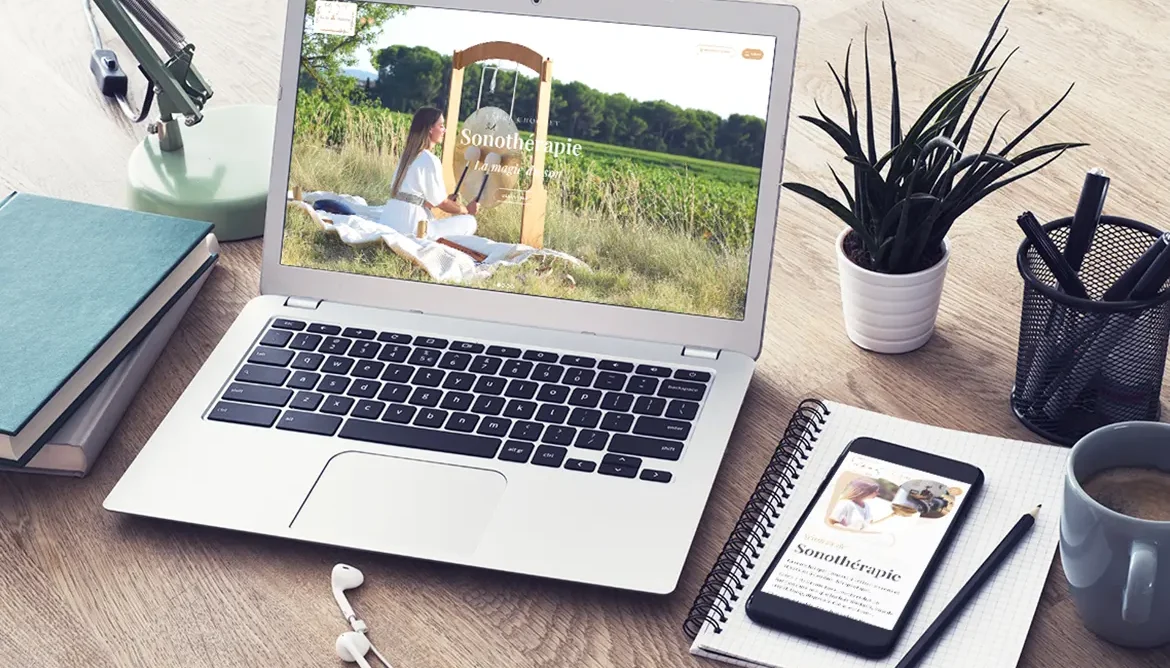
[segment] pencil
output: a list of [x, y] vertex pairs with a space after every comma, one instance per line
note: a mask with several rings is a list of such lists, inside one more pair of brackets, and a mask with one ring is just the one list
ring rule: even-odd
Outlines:
[[910, 668], [917, 665], [926, 655], [951, 623], [957, 618], [986, 582], [1007, 559], [1034, 525], [1041, 506], [1037, 506], [1034, 510], [1022, 517], [931, 625], [897, 665], [896, 668]]

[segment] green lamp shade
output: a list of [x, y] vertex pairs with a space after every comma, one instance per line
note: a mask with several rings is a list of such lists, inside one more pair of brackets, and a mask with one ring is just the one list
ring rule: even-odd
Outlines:
[[275, 106], [243, 105], [204, 110], [204, 119], [193, 127], [182, 126], [183, 149], [166, 153], [160, 149], [157, 135], [148, 135], [132, 153], [128, 166], [128, 206], [134, 210], [208, 222], [214, 225], [214, 231], [219, 241], [235, 241], [263, 236], [271, 169], [272, 146], [276, 117]]

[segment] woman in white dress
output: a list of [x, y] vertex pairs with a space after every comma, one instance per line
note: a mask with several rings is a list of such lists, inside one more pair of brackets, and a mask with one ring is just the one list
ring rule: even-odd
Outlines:
[[[461, 235], [474, 235], [477, 228], [476, 214], [479, 205], [474, 202], [465, 207], [450, 197], [446, 191], [441, 160], [431, 151], [446, 135], [445, 120], [441, 111], [431, 107], [425, 107], [416, 112], [391, 188], [390, 197], [384, 209], [381, 222], [401, 233], [410, 236], [416, 235], [420, 221], [427, 221], [426, 238], [431, 239]], [[437, 220], [431, 210], [436, 208], [453, 216]]]
[[858, 478], [853, 480], [848, 484], [828, 517], [828, 523], [832, 526], [854, 531], [865, 531], [873, 521], [871, 509], [867, 502], [879, 495], [880, 488], [876, 481], [868, 478]]

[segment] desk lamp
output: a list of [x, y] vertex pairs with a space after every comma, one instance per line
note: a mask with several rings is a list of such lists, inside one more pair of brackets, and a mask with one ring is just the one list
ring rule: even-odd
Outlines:
[[[128, 165], [128, 200], [131, 209], [210, 222], [221, 242], [257, 237], [263, 234], [276, 110], [270, 106], [248, 105], [203, 109], [214, 92], [192, 63], [196, 47], [148, 0], [84, 0], [95, 48], [90, 66], [103, 95], [116, 98], [132, 122], [141, 122], [149, 116], [152, 100], [156, 106], [159, 120], [149, 123], [147, 136], [132, 152]], [[127, 79], [113, 51], [103, 48], [90, 3], [95, 3], [134, 56], [149, 84], [141, 111], [135, 112], [126, 101]], [[139, 29], [139, 24], [152, 35], [166, 56], [160, 55]]]

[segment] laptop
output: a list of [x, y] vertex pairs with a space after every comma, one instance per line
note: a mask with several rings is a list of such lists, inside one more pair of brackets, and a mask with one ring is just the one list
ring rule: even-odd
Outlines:
[[[109, 511], [338, 547], [657, 594], [675, 590], [761, 352], [796, 50], [798, 13], [795, 7], [720, 0], [433, 0], [339, 3], [292, 0], [288, 13], [260, 292], [245, 308], [103, 503]], [[303, 67], [326, 67], [339, 44], [353, 84], [344, 98]]]

